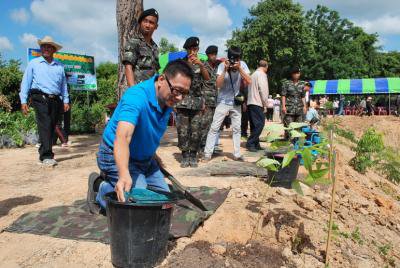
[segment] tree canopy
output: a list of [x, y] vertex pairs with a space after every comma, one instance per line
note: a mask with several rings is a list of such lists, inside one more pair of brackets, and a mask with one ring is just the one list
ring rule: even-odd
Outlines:
[[269, 76], [272, 91], [276, 93], [280, 91], [281, 80], [287, 78], [289, 68], [295, 65], [301, 68], [304, 79], [335, 79], [389, 76], [398, 76], [400, 69], [399, 65], [400, 57], [400, 52], [383, 53], [378, 45], [378, 34], [367, 34], [363, 29], [355, 25], [347, 19], [340, 17], [339, 13], [324, 6], [318, 6], [313, 10], [305, 12], [301, 5], [290, 0], [264, 0], [249, 9], [249, 17], [244, 19], [242, 28], [233, 31], [232, 39], [228, 40], [228, 46], [237, 45], [243, 49], [243, 59], [249, 64], [250, 68], [255, 69], [259, 60], [263, 58], [268, 60], [270, 65]]
[[159, 52], [162, 54], [169, 52], [175, 52], [179, 51], [175, 44], [171, 43], [170, 43], [168, 39], [164, 37], [162, 37], [159, 43]]

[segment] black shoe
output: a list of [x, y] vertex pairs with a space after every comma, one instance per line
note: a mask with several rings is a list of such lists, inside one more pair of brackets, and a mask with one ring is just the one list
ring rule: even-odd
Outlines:
[[94, 188], [97, 184], [97, 188], [98, 188], [98, 184], [99, 186], [102, 180], [103, 182], [103, 177], [102, 177], [97, 173], [94, 172], [89, 175], [88, 185], [87, 198], [87, 203], [89, 210], [91, 214], [102, 214], [105, 212], [104, 211], [97, 202], [96, 198], [98, 191], [99, 190]]
[[263, 151], [267, 148], [262, 147], [259, 145], [255, 147], [257, 148], [256, 149], [259, 151]]
[[197, 152], [190, 152], [190, 156], [189, 161], [190, 166], [194, 168], [198, 167]]
[[258, 152], [258, 149], [255, 147], [246, 147], [247, 150], [251, 152]]
[[183, 168], [185, 168], [189, 167], [190, 163], [189, 162], [189, 153], [187, 152], [182, 152], [182, 156], [181, 165], [179, 165]]

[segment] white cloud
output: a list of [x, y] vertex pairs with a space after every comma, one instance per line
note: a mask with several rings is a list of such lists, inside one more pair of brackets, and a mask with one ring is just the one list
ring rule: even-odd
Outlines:
[[261, 0], [231, 0], [231, 3], [235, 5], [240, 4], [245, 7], [249, 8], [258, 3]]
[[[182, 26], [189, 26], [196, 34], [204, 34], [217, 35], [224, 34], [229, 27], [231, 27], [232, 23], [229, 13], [225, 6], [218, 3], [214, 0], [191, 0], [183, 3], [181, 0], [157, 0], [153, 1], [145, 1], [144, 4], [146, 9], [152, 7], [158, 10], [160, 17], [160, 25], [164, 24], [171, 25], [175, 27]], [[151, 4], [147, 3], [151, 2]]]
[[396, 0], [383, 0], [379, 1], [361, 0], [353, 0], [349, 1], [337, 0], [295, 0], [306, 7], [306, 9], [314, 9], [318, 4], [329, 7], [331, 9], [339, 11], [341, 16], [346, 18], [355, 19], [366, 19], [364, 20], [372, 19], [383, 16], [384, 14], [391, 15], [395, 15], [399, 13], [400, 7], [400, 1]]
[[37, 43], [38, 37], [33, 34], [29, 33], [25, 33], [21, 36], [19, 36], [19, 39], [21, 43], [22, 43], [24, 47], [29, 48], [34, 48], [38, 46]]
[[64, 36], [67, 41], [58, 40], [63, 46], [63, 50], [76, 53], [83, 53], [89, 55], [94, 55], [97, 63], [104, 61], [117, 61], [117, 31], [115, 13], [115, 1], [105, 0], [90, 1], [72, 0], [66, 0], [62, 1], [56, 0], [34, 0], [31, 5], [31, 11], [34, 18], [40, 22], [52, 27], [52, 30], [57, 32]]
[[4, 36], [0, 36], [0, 51], [3, 50], [13, 50], [13, 46], [9, 39], [8, 38]]
[[25, 8], [22, 8], [18, 9], [13, 9], [10, 14], [11, 19], [16, 22], [23, 24], [27, 23], [30, 17], [29, 13]]
[[386, 15], [375, 19], [369, 20], [367, 20], [355, 21], [355, 23], [365, 29], [366, 32], [372, 33], [377, 32], [381, 34], [400, 34], [400, 16], [394, 16]]

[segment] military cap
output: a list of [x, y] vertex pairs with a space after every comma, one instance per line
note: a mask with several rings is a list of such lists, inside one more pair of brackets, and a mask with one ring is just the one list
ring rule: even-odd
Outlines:
[[197, 37], [189, 37], [185, 42], [183, 46], [184, 49], [188, 49], [192, 47], [198, 47], [199, 45], [199, 38]]
[[158, 12], [153, 8], [149, 8], [151, 9], [148, 9], [142, 12], [138, 20], [139, 24], [145, 17], [149, 16], [152, 16], [157, 18], [157, 22], [158, 22], [159, 16]]
[[218, 54], [218, 47], [214, 45], [209, 45], [211, 46], [208, 46], [205, 52], [207, 55], [210, 54]]
[[297, 73], [298, 73], [302, 70], [297, 66], [293, 67], [290, 69], [290, 74]]

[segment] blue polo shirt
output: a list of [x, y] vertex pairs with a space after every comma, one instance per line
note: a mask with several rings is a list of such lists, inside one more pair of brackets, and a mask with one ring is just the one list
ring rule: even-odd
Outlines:
[[103, 134], [103, 139], [106, 144], [113, 148], [118, 122], [122, 121], [134, 124], [135, 128], [130, 144], [130, 158], [134, 160], [141, 161], [149, 160], [155, 153], [166, 130], [170, 114], [172, 109], [168, 107], [163, 109], [159, 106], [156, 94], [155, 81], [158, 76], [155, 76], [150, 79], [127, 89], [117, 106]]

